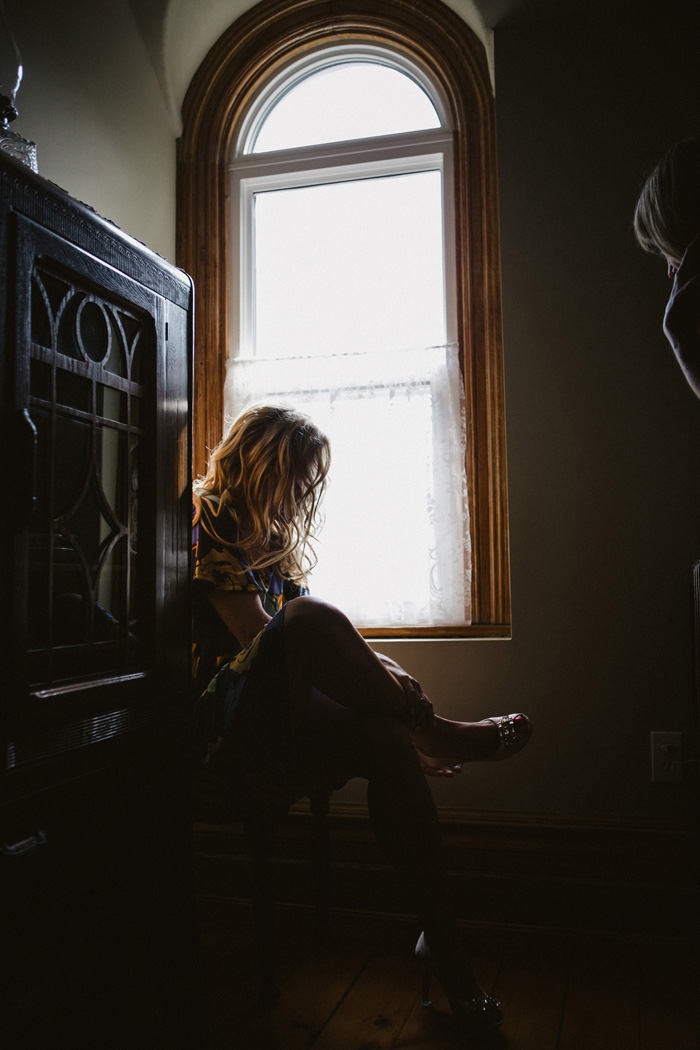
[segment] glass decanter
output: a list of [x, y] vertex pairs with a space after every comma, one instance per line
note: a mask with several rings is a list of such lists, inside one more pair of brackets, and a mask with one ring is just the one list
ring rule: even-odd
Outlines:
[[22, 80], [23, 70], [21, 57], [6, 17], [2, 0], [0, 0], [0, 149], [24, 163], [34, 171], [38, 171], [36, 145], [10, 129], [10, 124], [18, 115], [16, 104], [16, 97]]

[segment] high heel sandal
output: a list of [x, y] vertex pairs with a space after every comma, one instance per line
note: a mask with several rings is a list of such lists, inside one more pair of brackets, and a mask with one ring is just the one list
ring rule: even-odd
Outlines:
[[534, 726], [528, 717], [522, 712], [483, 719], [480, 723], [473, 724], [484, 727], [486, 722], [493, 724], [497, 730], [490, 740], [484, 741], [483, 735], [478, 740], [478, 746], [474, 748], [464, 744], [453, 735], [443, 734], [442, 741], [415, 734], [414, 743], [419, 754], [432, 760], [430, 764], [435, 768], [437, 762], [442, 763], [443, 769], [451, 769], [455, 771], [466, 762], [489, 762], [505, 760], [520, 752], [528, 743], [534, 730]]
[[459, 974], [451, 975], [440, 969], [425, 939], [425, 934], [421, 933], [416, 946], [415, 953], [418, 963], [424, 967], [421, 995], [421, 1002], [424, 1007], [431, 1006], [430, 989], [431, 978], [434, 977], [442, 987], [447, 999], [455, 1022], [465, 1034], [493, 1030], [499, 1027], [503, 1020], [503, 1015], [499, 1007], [499, 1002], [483, 992], [472, 997], [465, 993], [466, 980], [463, 974], [461, 980]]
[[497, 726], [499, 739], [496, 751], [491, 755], [487, 756], [484, 760], [489, 761], [497, 761], [506, 759], [514, 755], [523, 749], [529, 741], [533, 733], [534, 727], [530, 719], [523, 713], [516, 713], [485, 719]]

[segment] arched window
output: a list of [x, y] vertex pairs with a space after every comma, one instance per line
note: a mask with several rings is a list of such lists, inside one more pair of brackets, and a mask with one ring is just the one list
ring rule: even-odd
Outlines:
[[[368, 16], [349, 1], [328, 7], [321, 3], [275, 3], [262, 3], [237, 22], [207, 57], [187, 96], [179, 158], [179, 262], [196, 277], [198, 330], [195, 365], [195, 461], [221, 437], [223, 419], [251, 400], [285, 400], [306, 409], [330, 435], [335, 460], [313, 591], [336, 602], [369, 634], [488, 635], [509, 633], [509, 610], [492, 99], [481, 46], [461, 20], [440, 3], [428, 1], [419, 15], [390, 0], [379, 0]], [[426, 14], [437, 32], [425, 37]]]

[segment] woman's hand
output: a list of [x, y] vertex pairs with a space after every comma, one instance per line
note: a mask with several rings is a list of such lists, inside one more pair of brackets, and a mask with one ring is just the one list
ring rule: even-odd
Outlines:
[[[410, 728], [424, 728], [433, 724], [434, 716], [431, 702], [423, 692], [420, 684], [397, 663], [383, 653], [375, 653], [382, 663], [402, 686], [406, 694], [409, 711], [417, 708], [419, 713], [419, 724]], [[416, 747], [421, 770], [426, 776], [441, 778], [451, 778], [462, 771], [462, 763], [451, 764], [445, 759], [427, 756]]]
[[418, 682], [395, 661], [383, 654], [375, 653], [380, 661], [402, 687], [406, 698], [407, 723], [409, 730], [423, 729], [431, 727], [434, 723], [434, 714], [432, 704]]

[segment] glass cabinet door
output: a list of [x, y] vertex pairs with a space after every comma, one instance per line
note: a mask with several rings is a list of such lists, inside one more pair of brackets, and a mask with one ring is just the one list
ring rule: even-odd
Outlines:
[[26, 305], [17, 331], [16, 406], [22, 415], [29, 455], [24, 457], [26, 526], [19, 538], [17, 583], [18, 639], [24, 657], [26, 681], [31, 691], [59, 690], [90, 679], [118, 679], [147, 671], [155, 536], [154, 488], [156, 443], [153, 434], [157, 393], [156, 328], [162, 320], [158, 296], [27, 220], [18, 220], [20, 245], [17, 295]]

